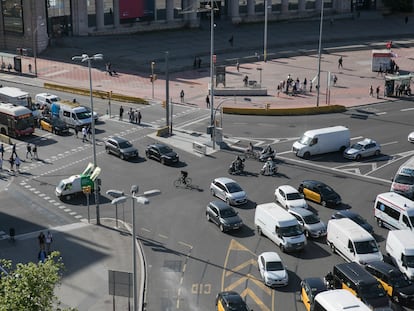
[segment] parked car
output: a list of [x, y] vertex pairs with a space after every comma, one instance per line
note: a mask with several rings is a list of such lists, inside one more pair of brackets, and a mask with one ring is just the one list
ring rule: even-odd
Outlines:
[[362, 227], [367, 231], [372, 234], [374, 232], [373, 227], [373, 226], [368, 223], [367, 220], [362, 217], [358, 214], [349, 210], [341, 210], [334, 213], [331, 217], [331, 219], [335, 219], [348, 218], [350, 219]]
[[225, 291], [217, 294], [215, 302], [216, 308], [217, 311], [251, 311], [251, 310], [243, 299], [237, 292], [231, 291]]
[[303, 194], [306, 199], [313, 201], [322, 205], [323, 206], [334, 207], [339, 205], [342, 203], [340, 195], [337, 193], [330, 187], [322, 182], [314, 180], [305, 180], [298, 186], [298, 191]]
[[224, 201], [229, 205], [238, 205], [243, 204], [247, 202], [247, 194], [240, 186], [237, 182], [229, 178], [225, 177], [221, 177], [219, 178], [215, 178], [212, 182], [210, 186], [211, 195], [215, 196]]
[[375, 277], [381, 284], [387, 293], [393, 301], [399, 304], [406, 306], [414, 306], [414, 284], [396, 267], [382, 261], [375, 261], [369, 263], [365, 265], [365, 269]]
[[411, 132], [408, 136], [408, 142], [414, 143], [414, 132]]
[[123, 160], [135, 157], [138, 157], [138, 150], [127, 140], [121, 137], [115, 136], [108, 138], [105, 142], [105, 149], [108, 154], [111, 153], [115, 154]]
[[343, 154], [345, 158], [358, 161], [362, 158], [373, 156], [377, 156], [380, 155], [381, 151], [381, 146], [375, 141], [371, 139], [367, 138], [365, 138], [365, 139], [356, 143], [352, 145], [346, 149], [345, 150]]
[[304, 196], [300, 193], [293, 187], [289, 185], [284, 185], [277, 187], [275, 190], [275, 200], [279, 202], [283, 207], [288, 208], [298, 207], [307, 208], [308, 206], [305, 199], [304, 200]]
[[301, 300], [303, 303], [307, 311], [313, 311], [314, 305], [313, 305], [315, 298], [315, 296], [321, 292], [327, 291], [328, 290], [325, 282], [323, 279], [316, 277], [312, 277], [310, 278], [306, 278], [302, 280], [300, 284], [301, 286]]
[[157, 143], [149, 145], [148, 145], [145, 151], [146, 156], [149, 160], [151, 158], [156, 160], [160, 162], [165, 165], [166, 164], [171, 164], [179, 162], [179, 157], [176, 152], [173, 151], [173, 149], [166, 145], [161, 143]]
[[287, 286], [289, 280], [287, 271], [284, 266], [280, 257], [276, 252], [264, 252], [258, 256], [258, 268], [263, 281], [266, 286], [272, 287]]
[[307, 238], [309, 237], [318, 238], [324, 236], [326, 236], [327, 232], [327, 227], [325, 223], [321, 221], [317, 215], [311, 211], [300, 207], [291, 208], [287, 211], [294, 216], [298, 221], [302, 228]]
[[236, 230], [241, 228], [243, 224], [242, 220], [236, 211], [230, 206], [224, 202], [216, 200], [218, 201], [213, 201], [208, 204], [206, 208], [206, 216], [207, 220], [213, 222], [219, 227], [222, 232], [232, 230]]
[[46, 108], [50, 110], [51, 106], [52, 103], [61, 101], [61, 98], [56, 95], [48, 93], [40, 93], [35, 96], [35, 105], [36, 105], [38, 109], [44, 109]]
[[60, 119], [56, 117], [48, 118], [50, 117], [42, 117], [40, 120], [39, 125], [42, 130], [44, 130], [60, 135], [67, 134], [69, 133], [69, 129], [65, 122]]

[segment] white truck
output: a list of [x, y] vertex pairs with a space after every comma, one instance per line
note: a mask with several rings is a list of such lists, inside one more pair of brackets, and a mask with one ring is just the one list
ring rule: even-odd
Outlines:
[[315, 155], [333, 152], [343, 152], [346, 148], [350, 146], [350, 130], [343, 126], [335, 126], [331, 127], [323, 128], [311, 130], [305, 132], [298, 141], [293, 143], [292, 150], [298, 157], [302, 157], [308, 160], [311, 156]]
[[55, 192], [56, 196], [60, 199], [64, 199], [69, 200], [74, 196], [85, 191], [94, 192], [94, 186], [96, 178], [97, 178], [102, 170], [98, 167], [94, 168], [94, 165], [90, 162], [82, 174], [77, 175], [73, 175], [67, 178], [61, 180], [57, 186], [56, 185]]
[[282, 207], [273, 202], [271, 203], [266, 203], [257, 205], [255, 213], [254, 222], [256, 228], [260, 235], [263, 234], [280, 247], [282, 251], [298, 251], [304, 249], [307, 243], [306, 238], [302, 229], [296, 218], [288, 212]]
[[412, 280], [414, 280], [414, 232], [407, 230], [393, 230], [388, 232], [386, 243], [386, 254], [390, 257], [392, 261], [406, 276]]
[[352, 220], [347, 218], [343, 218], [341, 219], [332, 219], [328, 221], [327, 232], [327, 242], [333, 253], [337, 253], [347, 261], [350, 262], [356, 262], [363, 265], [373, 261], [381, 261], [383, 257], [373, 236]]
[[79, 130], [86, 126], [86, 127], [90, 125], [92, 121], [92, 116], [90, 112], [86, 107], [81, 106], [76, 102], [66, 101], [62, 101], [56, 102], [51, 103], [51, 112], [52, 116], [56, 116], [62, 120], [71, 128], [76, 128]]

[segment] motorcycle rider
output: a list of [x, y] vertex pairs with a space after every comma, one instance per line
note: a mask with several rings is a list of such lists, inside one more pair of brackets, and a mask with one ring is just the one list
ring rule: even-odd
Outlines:
[[273, 174], [273, 171], [275, 167], [275, 164], [272, 158], [270, 157], [269, 157], [263, 167], [263, 170], [266, 175], [270, 175]]
[[242, 160], [239, 155], [238, 157], [237, 155], [237, 157], [232, 163], [233, 170], [234, 172], [239, 171], [243, 171], [243, 165]]
[[274, 152], [271, 146], [270, 145], [270, 144], [266, 146], [267, 147], [263, 149], [261, 153], [264, 154], [272, 154]]

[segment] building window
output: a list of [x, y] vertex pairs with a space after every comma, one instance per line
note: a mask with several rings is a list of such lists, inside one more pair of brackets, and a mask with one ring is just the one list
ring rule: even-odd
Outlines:
[[4, 31], [7, 32], [19, 33], [23, 34], [24, 30], [23, 23], [22, 0], [2, 0], [2, 6], [4, 25]]

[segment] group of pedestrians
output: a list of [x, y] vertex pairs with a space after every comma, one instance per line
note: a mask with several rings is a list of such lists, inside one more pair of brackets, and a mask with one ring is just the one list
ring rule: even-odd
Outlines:
[[[11, 155], [8, 159], [8, 161], [10, 165], [10, 172], [14, 172], [16, 167], [16, 171], [20, 173], [20, 168], [22, 161], [18, 155], [17, 154], [16, 148], [16, 144], [13, 144], [12, 147]], [[36, 144], [33, 144], [27, 143], [26, 148], [26, 158], [27, 160], [30, 154], [31, 159], [38, 159], [37, 148]], [[4, 145], [2, 142], [0, 145], [0, 156], [1, 154], [0, 163], [0, 170], [3, 170], [4, 155], [5, 149]]]
[[128, 111], [129, 121], [131, 123], [135, 123], [139, 125], [141, 124], [142, 115], [140, 111], [141, 110], [135, 109], [137, 110], [133, 110], [133, 108], [130, 108], [129, 113]]
[[[279, 96], [280, 92], [284, 92], [285, 94], [294, 96], [295, 94], [308, 92], [307, 91], [308, 80], [305, 77], [302, 83], [297, 76], [296, 80], [292, 79], [291, 75], [289, 74], [286, 80], [283, 80], [278, 83], [277, 88], [277, 96]], [[312, 92], [312, 81], [310, 81], [309, 93], [310, 92]]]
[[38, 238], [39, 248], [38, 258], [39, 262], [40, 262], [44, 263], [47, 258], [48, 254], [49, 256], [51, 252], [51, 245], [53, 241], [53, 236], [51, 232], [47, 231], [46, 235], [42, 232], [40, 232]]

